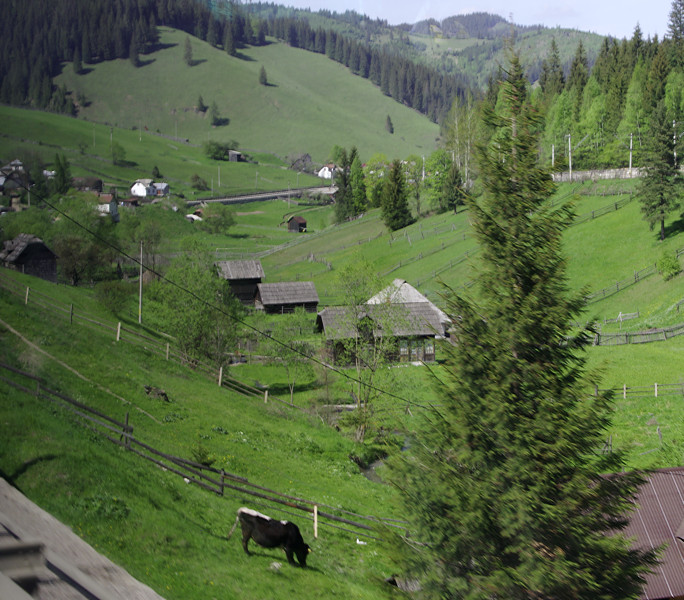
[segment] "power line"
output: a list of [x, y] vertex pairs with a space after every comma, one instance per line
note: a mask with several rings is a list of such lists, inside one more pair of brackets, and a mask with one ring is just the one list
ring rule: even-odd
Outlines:
[[[429, 410], [430, 407], [403, 397], [358, 379], [336, 367], [301, 350], [295, 346], [283, 341], [236, 316], [227, 312], [220, 307], [208, 301], [192, 291], [177, 283], [144, 264], [142, 260], [131, 255], [69, 215], [44, 197], [34, 193], [37, 198], [50, 208], [61, 215], [89, 235], [127, 259], [153, 273], [156, 277], [195, 299], [208, 308], [218, 312], [232, 320], [236, 323], [266, 338], [304, 358], [317, 364], [328, 370], [333, 372], [354, 383], [359, 384], [376, 392], [401, 401], [409, 405]], [[22, 188], [29, 192], [28, 187], [22, 183]]]

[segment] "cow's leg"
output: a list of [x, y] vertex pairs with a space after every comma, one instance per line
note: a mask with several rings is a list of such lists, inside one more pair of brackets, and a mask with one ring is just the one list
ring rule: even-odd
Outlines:
[[249, 555], [250, 553], [248, 548], [248, 544], [251, 537], [251, 531], [247, 529], [244, 529], [243, 532], [242, 541], [242, 545], [245, 552], [245, 553]]
[[289, 564], [296, 566], [297, 566], [297, 564], [294, 560], [293, 556], [293, 552], [291, 548], [287, 546], [284, 546], [284, 548]]

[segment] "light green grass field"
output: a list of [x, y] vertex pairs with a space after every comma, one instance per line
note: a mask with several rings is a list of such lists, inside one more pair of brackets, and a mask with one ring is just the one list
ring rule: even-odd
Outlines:
[[[191, 140], [196, 145], [210, 139], [219, 141], [238, 140], [240, 148], [250, 152], [268, 152], [283, 156], [308, 152], [318, 164], [324, 162], [335, 144], [348, 148], [356, 144], [363, 161], [379, 151], [391, 158], [403, 158], [411, 154], [430, 154], [436, 147], [439, 127], [425, 117], [385, 96], [368, 80], [355, 76], [345, 67], [321, 55], [293, 48], [281, 43], [242, 49], [235, 58], [192, 37], [194, 67], [187, 66], [182, 59], [186, 33], [160, 27], [163, 49], [142, 57], [143, 65], [136, 69], [125, 59], [91, 66], [86, 74], [75, 75], [69, 63], [56, 81], [72, 91], [84, 93], [90, 104], [81, 110], [80, 117], [125, 128], [140, 127]], [[200, 94], [208, 107], [216, 101], [221, 117], [229, 121], [226, 126], [212, 127], [208, 115], [195, 109]], [[262, 65], [267, 73], [269, 86], [259, 85], [259, 73]], [[385, 130], [386, 118], [389, 114], [394, 126], [394, 135]]]

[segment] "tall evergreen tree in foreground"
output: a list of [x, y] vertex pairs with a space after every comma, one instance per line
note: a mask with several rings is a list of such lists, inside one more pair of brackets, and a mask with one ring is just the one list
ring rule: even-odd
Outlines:
[[509, 599], [554, 599], [637, 598], [643, 576], [655, 562], [654, 552], [630, 549], [628, 541], [621, 535], [634, 495], [644, 478], [638, 473], [605, 476], [622, 471], [624, 455], [600, 453], [613, 410], [611, 398], [603, 393], [595, 395], [582, 351], [588, 332], [573, 333], [572, 326], [585, 304], [581, 293], [569, 293], [560, 238], [574, 215], [570, 206], [552, 206], [547, 201], [554, 190], [550, 175], [537, 165], [537, 119], [527, 100], [526, 82], [517, 55], [512, 55], [499, 112], [485, 111], [485, 124], [493, 129], [490, 144], [477, 150], [484, 195], [481, 201], [466, 199], [482, 253], [476, 303], [449, 291], [446, 297], [454, 328], [454, 346], [445, 345], [445, 373], [438, 378], [439, 403], [431, 410], [407, 453], [395, 459], [393, 477], [411, 518], [410, 535], [399, 544], [408, 573], [419, 579], [426, 598]]

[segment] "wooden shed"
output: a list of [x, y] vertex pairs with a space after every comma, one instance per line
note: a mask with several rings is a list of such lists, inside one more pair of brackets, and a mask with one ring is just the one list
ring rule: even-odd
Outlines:
[[44, 243], [41, 239], [33, 235], [21, 233], [15, 239], [4, 242], [4, 246], [0, 253], [0, 264], [6, 267], [53, 282], [57, 282], [57, 256]]
[[216, 263], [219, 275], [228, 281], [233, 294], [244, 304], [253, 306], [257, 291], [257, 286], [265, 275], [260, 261], [256, 260], [233, 260], [231, 261], [220, 261]]
[[262, 309], [269, 313], [291, 313], [298, 307], [302, 307], [308, 312], [316, 312], [318, 307], [319, 299], [315, 286], [313, 282], [282, 282], [280, 283], [258, 284], [255, 305], [256, 309]]
[[288, 219], [288, 231], [293, 232], [305, 232], [307, 227], [307, 220], [300, 216], [293, 216]]

